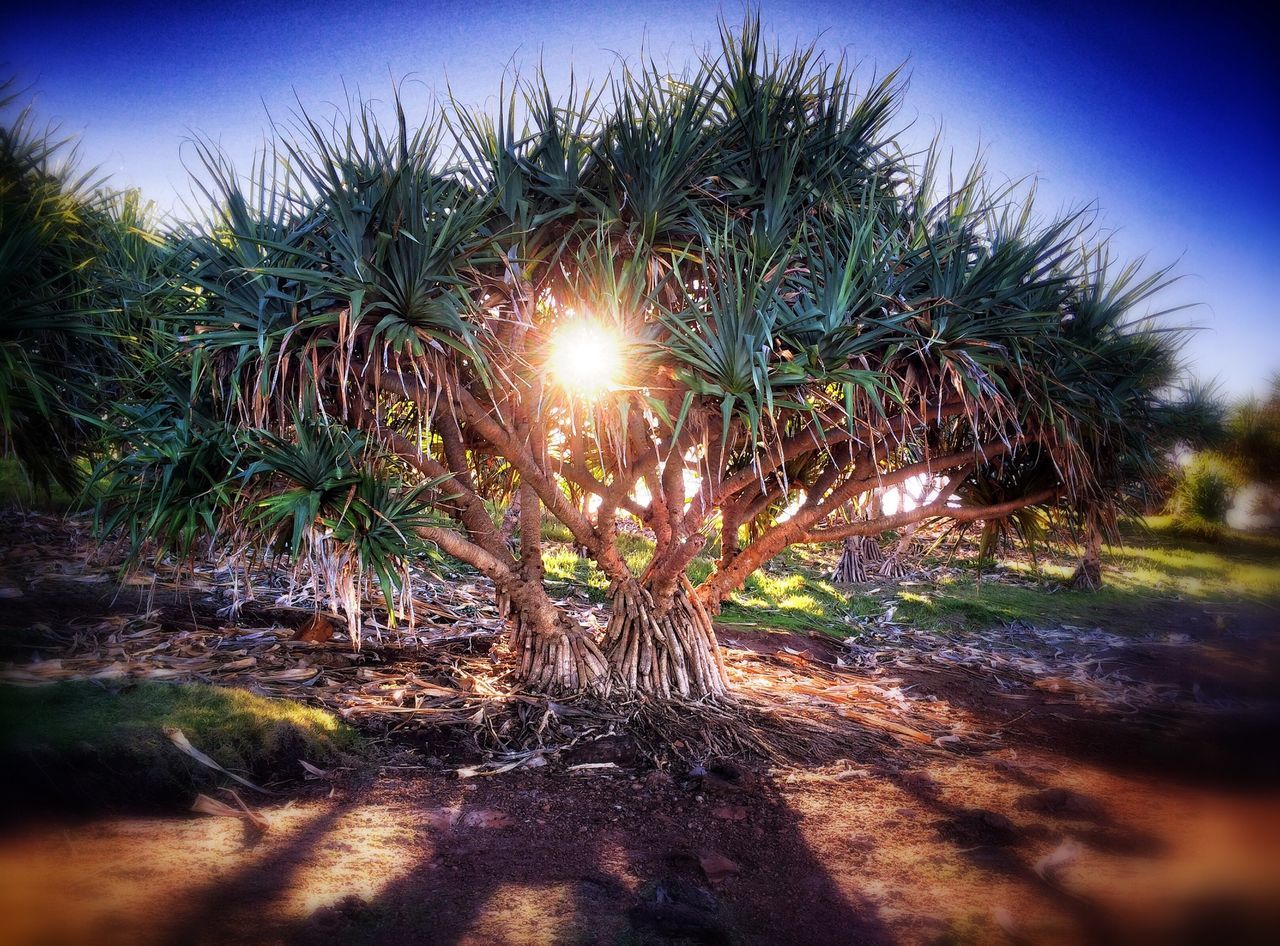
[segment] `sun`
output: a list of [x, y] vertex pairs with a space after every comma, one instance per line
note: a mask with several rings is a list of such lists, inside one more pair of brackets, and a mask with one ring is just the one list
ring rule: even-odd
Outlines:
[[572, 395], [589, 399], [598, 397], [617, 386], [622, 376], [622, 339], [615, 330], [594, 320], [580, 318], [561, 324], [551, 337], [548, 366], [551, 375], [559, 385]]

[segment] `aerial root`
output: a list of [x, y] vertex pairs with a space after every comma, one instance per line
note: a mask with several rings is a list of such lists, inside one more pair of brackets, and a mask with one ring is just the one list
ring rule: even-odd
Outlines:
[[658, 608], [648, 590], [635, 580], [614, 581], [609, 590], [612, 611], [605, 635], [605, 649], [615, 677], [626, 692], [651, 694], [665, 698], [677, 697], [697, 699], [725, 694], [728, 688], [727, 675], [710, 617], [697, 599], [687, 580], [682, 581], [669, 605], [664, 609]]

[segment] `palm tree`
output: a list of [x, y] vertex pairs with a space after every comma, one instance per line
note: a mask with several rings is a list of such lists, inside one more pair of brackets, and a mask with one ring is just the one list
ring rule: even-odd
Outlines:
[[[894, 73], [865, 82], [811, 48], [771, 50], [754, 18], [735, 31], [723, 28], [721, 48], [675, 78], [655, 68], [627, 71], [605, 87], [554, 95], [541, 76], [507, 93], [493, 116], [450, 103], [416, 128], [400, 108], [389, 131], [359, 102], [329, 123], [302, 114], [277, 133], [246, 183], [214, 149], [203, 149], [209, 217], [181, 234], [181, 306], [192, 389], [209, 405], [207, 422], [243, 442], [304, 445], [321, 425], [352, 446], [332, 470], [386, 485], [366, 508], [390, 524], [375, 560], [407, 563], [428, 544], [488, 575], [510, 610], [512, 659], [528, 685], [547, 690], [612, 689], [693, 698], [723, 694], [728, 684], [711, 621], [721, 602], [760, 566], [791, 545], [873, 535], [936, 518], [975, 522], [1058, 499], [1110, 509], [1133, 397], [1157, 403], [1145, 374], [1114, 388], [1135, 348], [1171, 359], [1163, 337], [1131, 324], [1128, 314], [1160, 280], [1116, 290], [1097, 261], [1083, 214], [1039, 222], [1028, 198], [986, 186], [980, 165], [958, 180], [942, 181], [936, 149], [915, 161], [896, 148], [892, 128], [901, 90]], [[313, 483], [294, 498], [287, 541], [279, 517], [244, 512], [278, 508], [270, 493], [234, 488], [210, 515], [226, 542], [272, 541], [305, 558], [309, 531], [340, 518], [342, 483]], [[543, 584], [540, 524], [544, 511], [560, 521], [610, 580], [611, 620], [597, 640], [551, 600]], [[936, 498], [910, 510], [846, 520], [846, 505], [925, 476], [943, 485]], [[1037, 467], [1053, 474], [987, 503], [959, 500], [996, 465]], [[618, 522], [632, 518], [654, 536], [653, 556], [634, 573], [618, 547]], [[263, 470], [254, 448], [236, 448], [215, 481], [248, 483]], [[495, 521], [490, 505], [513, 491], [519, 502], [518, 542]], [[717, 536], [721, 553], [712, 574], [695, 589], [687, 566]], [[1106, 332], [1082, 329], [1101, 297], [1109, 308]]]

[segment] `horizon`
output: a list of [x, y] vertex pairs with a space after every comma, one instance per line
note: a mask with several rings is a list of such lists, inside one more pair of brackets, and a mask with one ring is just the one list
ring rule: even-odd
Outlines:
[[[1212, 19], [1187, 7], [1150, 14], [1132, 9], [1086, 15], [1110, 28], [1106, 34], [1073, 33], [1070, 12], [993, 2], [973, 4], [965, 16], [931, 3], [901, 11], [880, 0], [843, 4], [797, 1], [759, 5], [765, 31], [783, 47], [814, 42], [832, 58], [847, 54], [862, 80], [903, 65], [908, 86], [898, 117], [899, 143], [916, 152], [938, 133], [959, 168], [981, 150], [996, 179], [1036, 181], [1039, 214], [1090, 206], [1121, 261], [1146, 255], [1150, 267], [1172, 264], [1180, 280], [1160, 295], [1160, 307], [1192, 306], [1173, 320], [1198, 327], [1184, 349], [1195, 374], [1233, 398], [1264, 394], [1280, 365], [1280, 336], [1270, 324], [1276, 313], [1266, 280], [1280, 244], [1273, 222], [1280, 211], [1280, 192], [1268, 172], [1270, 147], [1279, 137], [1260, 31], [1251, 29], [1246, 15]], [[479, 8], [447, 2], [406, 6], [373, 3], [355, 12], [327, 2], [281, 11], [236, 4], [188, 4], [192, 18], [161, 4], [123, 4], [109, 11], [79, 7], [73, 25], [55, 18], [69, 7], [17, 14], [0, 43], [0, 63], [36, 96], [36, 116], [78, 136], [83, 167], [96, 166], [119, 188], [137, 188], [164, 211], [176, 212], [187, 189], [183, 142], [198, 134], [218, 143], [243, 171], [274, 117], [297, 104], [318, 113], [350, 91], [383, 101], [398, 84], [414, 119], [426, 118], [428, 102], [449, 90], [464, 104], [491, 106], [503, 79], [542, 63], [555, 87], [566, 87], [570, 71], [582, 81], [601, 80], [620, 63], [646, 56], [679, 72], [716, 36], [718, 14], [732, 27], [741, 15], [721, 3], [563, 3], [530, 9], [502, 1]], [[1205, 76], [1186, 65], [1205, 52], [1234, 56], [1231, 70]], [[441, 30], [414, 18], [420, 11], [447, 15], [446, 42], [435, 41]], [[1206, 166], [1228, 131], [1235, 137], [1229, 160]], [[1006, 43], [997, 62], [982, 60], [992, 39]], [[99, 87], [104, 75], [118, 83], [108, 92]]]

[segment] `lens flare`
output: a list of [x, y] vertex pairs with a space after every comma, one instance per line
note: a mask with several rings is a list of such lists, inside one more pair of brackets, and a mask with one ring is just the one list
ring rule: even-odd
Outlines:
[[622, 342], [618, 333], [607, 326], [591, 320], [579, 319], [561, 325], [552, 335], [548, 363], [549, 371], [555, 381], [571, 395], [590, 399], [598, 397], [617, 385], [622, 375]]

